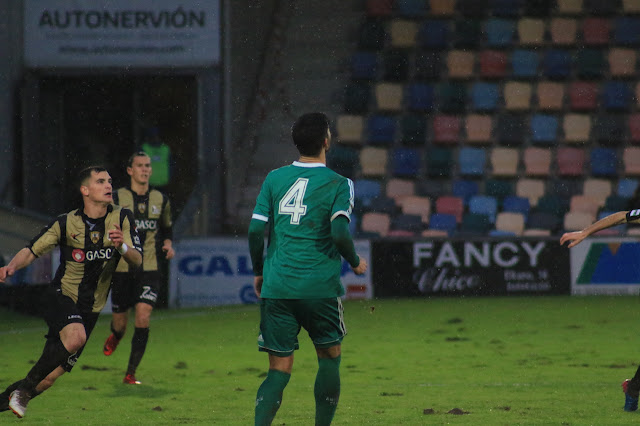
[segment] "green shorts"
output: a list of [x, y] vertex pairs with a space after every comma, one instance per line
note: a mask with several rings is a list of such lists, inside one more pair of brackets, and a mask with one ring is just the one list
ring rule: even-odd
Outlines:
[[310, 299], [260, 299], [260, 309], [261, 317], [258, 341], [259, 350], [283, 357], [289, 356], [299, 348], [298, 337], [301, 327], [306, 330], [316, 348], [326, 348], [339, 345], [347, 332], [344, 322], [342, 300], [338, 298]]

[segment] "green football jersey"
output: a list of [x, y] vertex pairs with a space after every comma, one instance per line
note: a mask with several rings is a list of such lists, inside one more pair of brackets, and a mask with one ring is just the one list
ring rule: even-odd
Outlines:
[[331, 237], [331, 221], [340, 215], [344, 215], [349, 221], [353, 207], [354, 193], [352, 181], [334, 172], [321, 163], [295, 163], [272, 171], [267, 175], [257, 199], [252, 218], [269, 223], [269, 242], [264, 265], [261, 297], [289, 299], [338, 297], [345, 293], [340, 281], [341, 257]]

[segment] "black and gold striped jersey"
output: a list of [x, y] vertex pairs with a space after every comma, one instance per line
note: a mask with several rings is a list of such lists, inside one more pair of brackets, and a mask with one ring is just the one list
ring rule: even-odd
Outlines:
[[[154, 188], [143, 195], [137, 195], [129, 186], [118, 189], [113, 195], [114, 203], [133, 212], [136, 227], [143, 250], [143, 256], [142, 271], [158, 271], [158, 257], [162, 255], [161, 248], [163, 240], [172, 238], [172, 222], [170, 201], [167, 196]], [[123, 260], [118, 263], [117, 272], [126, 272], [130, 270], [129, 265]]]
[[75, 302], [79, 310], [85, 312], [100, 312], [105, 305], [110, 288], [112, 275], [121, 256], [108, 237], [108, 231], [118, 223], [124, 233], [124, 241], [130, 248], [142, 251], [140, 240], [136, 232], [131, 211], [109, 205], [105, 216], [97, 219], [88, 218], [80, 208], [59, 216], [39, 233], [27, 246], [37, 258], [50, 251], [56, 246], [60, 246], [60, 263], [52, 283]]

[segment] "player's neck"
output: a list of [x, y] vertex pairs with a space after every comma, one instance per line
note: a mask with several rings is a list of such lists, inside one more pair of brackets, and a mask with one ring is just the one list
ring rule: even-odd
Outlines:
[[131, 190], [137, 194], [138, 195], [142, 195], [146, 194], [149, 190], [149, 185], [148, 183], [144, 184], [141, 184], [136, 182], [132, 180], [131, 183]]
[[104, 217], [107, 213], [107, 205], [106, 203], [90, 201], [91, 200], [85, 200], [84, 205], [83, 211], [86, 216], [92, 219], [96, 219]]
[[325, 165], [326, 165], [326, 151], [322, 150], [319, 156], [306, 156], [302, 155], [300, 156], [298, 161], [302, 163], [321, 163]]

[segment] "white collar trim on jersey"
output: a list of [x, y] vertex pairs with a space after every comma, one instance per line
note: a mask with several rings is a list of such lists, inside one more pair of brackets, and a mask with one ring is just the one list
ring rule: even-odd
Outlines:
[[305, 163], [297, 161], [295, 161], [291, 164], [294, 166], [307, 168], [326, 167], [326, 165], [322, 163]]

